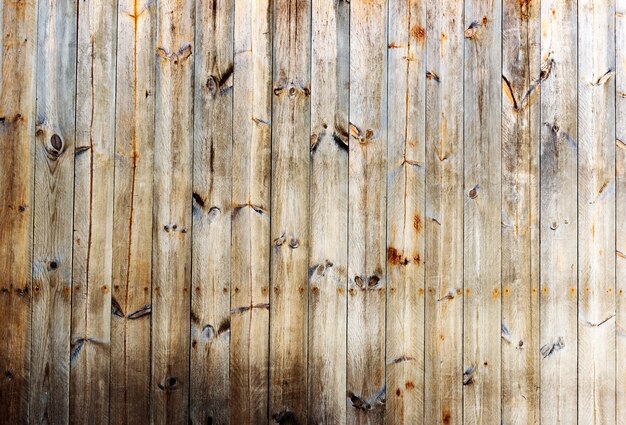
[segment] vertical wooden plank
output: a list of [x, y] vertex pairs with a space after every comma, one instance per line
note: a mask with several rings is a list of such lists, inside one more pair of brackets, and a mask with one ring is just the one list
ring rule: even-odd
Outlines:
[[577, 186], [576, 165], [577, 161], [576, 74], [577, 31], [576, 3], [564, 0], [543, 0], [541, 4], [541, 154], [540, 263], [540, 300], [541, 322], [540, 337], [541, 375], [541, 423], [577, 423], [577, 373], [577, 257]]
[[238, 406], [230, 411], [231, 423], [250, 424], [268, 424], [269, 383], [268, 379], [269, 331], [270, 184], [271, 172], [271, 126], [272, 42], [272, 2], [268, 0], [235, 1], [233, 107], [232, 189], [231, 312], [230, 398], [232, 406]]
[[149, 420], [150, 374], [150, 318], [151, 298], [153, 162], [155, 70], [154, 64], [156, 3], [149, 0], [119, 0], [118, 10], [115, 169], [113, 238], [113, 278], [111, 336], [110, 419], [111, 424], [147, 424]]
[[351, 88], [350, 99], [349, 162], [348, 295], [347, 386], [349, 424], [375, 424], [383, 422], [385, 414], [385, 322], [386, 300], [386, 190], [387, 132], [387, 24], [388, 5], [385, 0], [351, 1], [350, 22], [350, 68]]
[[[615, 223], [616, 247], [616, 314], [616, 359], [623, 359], [626, 355], [626, 254], [626, 220], [624, 220], [621, 212], [626, 210], [626, 44], [618, 40], [626, 40], [626, 0], [616, 0], [615, 27], [616, 66], [615, 70], [616, 100], [615, 118], [616, 128], [616, 219]], [[616, 425], [626, 425], [626, 364], [618, 360], [616, 364]]]
[[152, 345], [151, 423], [184, 424], [188, 423], [189, 381], [190, 292], [191, 278], [191, 238], [193, 112], [194, 31], [194, 0], [163, 0], [158, 3], [158, 22], [157, 29], [155, 115], [153, 240]]
[[31, 295], [33, 199], [34, 148], [35, 84], [37, 8], [37, 0], [17, 2], [3, 2], [0, 6], [0, 31], [2, 43], [0, 57], [0, 160], [0, 220], [0, 269], [2, 273], [0, 279], [0, 315], [6, 319], [0, 330], [0, 374], [0, 409], [3, 419], [10, 423], [28, 423], [29, 373], [31, 318]]
[[310, 223], [309, 285], [308, 396], [308, 422], [315, 424], [322, 423], [343, 424], [346, 420], [345, 390], [346, 386], [347, 243], [348, 195], [348, 120], [349, 84], [349, 4], [343, 1], [325, 0], [312, 3], [311, 120]]
[[221, 0], [213, 3], [196, 1], [196, 46], [194, 104], [193, 221], [191, 343], [190, 398], [191, 422], [195, 424], [228, 424], [230, 419], [229, 392], [230, 283], [231, 203], [231, 184], [233, 57], [233, 0]]
[[463, 419], [463, 247], [463, 205], [464, 201], [463, 182], [463, 60], [464, 30], [463, 25], [464, 1], [446, 0], [441, 2], [429, 2], [427, 8], [427, 37], [426, 180], [425, 258], [426, 311], [425, 318], [425, 423], [461, 424]]
[[77, 18], [77, 3], [70, 0], [40, 1], [38, 15], [37, 94], [35, 168], [34, 228], [32, 337], [31, 346], [30, 417], [31, 422], [40, 423], [54, 422], [65, 423], [69, 420], [70, 332], [71, 318], [73, 199], [74, 173]]
[[425, 202], [425, 113], [426, 52], [425, 3], [413, 0], [389, 2], [388, 49], [388, 94], [387, 223], [387, 268], [388, 274], [386, 336], [386, 385], [387, 391], [385, 424], [421, 424], [424, 418], [424, 270], [422, 261], [424, 254], [423, 222]]
[[108, 423], [109, 405], [111, 295], [112, 259], [113, 180], [114, 174], [116, 44], [116, 1], [80, 1], [78, 13], [78, 38], [76, 104], [76, 142], [74, 166], [74, 231], [72, 317], [70, 371], [70, 423], [84, 423], [89, 422]]
[[578, 238], [579, 242], [578, 261], [579, 306], [578, 315], [578, 423], [582, 425], [589, 424], [614, 424], [616, 419], [615, 402], [615, 255], [615, 117], [615, 0], [580, 0], [578, 4], [578, 153]]
[[501, 0], [467, 0], [465, 4], [464, 115], [464, 180], [465, 196], [464, 219], [464, 283], [467, 293], [464, 304], [464, 424], [501, 424], [501, 418], [501, 170]]
[[274, 35], [272, 125], [272, 176], [271, 229], [272, 245], [271, 256], [270, 333], [270, 416], [277, 422], [305, 423], [307, 416], [307, 335], [309, 222], [308, 218], [309, 206], [308, 180], [309, 175], [310, 107], [310, 40], [311, 1], [277, 0], [274, 4]]
[[539, 114], [540, 60], [540, 6], [538, 1], [503, 1], [502, 42], [502, 282], [502, 422], [508, 424], [539, 424], [539, 300], [538, 296], [539, 230], [538, 224], [539, 196], [539, 148], [540, 120]]

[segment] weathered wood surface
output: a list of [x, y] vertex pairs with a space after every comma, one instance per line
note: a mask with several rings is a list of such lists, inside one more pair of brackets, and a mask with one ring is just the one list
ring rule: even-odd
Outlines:
[[438, 0], [158, 0], [5, 0], [0, 6], [0, 311], [0, 423], [229, 424], [626, 424], [626, 223], [626, 3], [622, 0]]

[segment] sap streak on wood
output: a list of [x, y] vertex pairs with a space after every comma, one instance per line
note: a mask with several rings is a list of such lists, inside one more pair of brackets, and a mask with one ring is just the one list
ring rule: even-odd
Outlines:
[[194, 34], [193, 21], [195, 1], [191, 0], [163, 0], [158, 3], [158, 18], [155, 59], [156, 65], [154, 172], [153, 251], [152, 274], [153, 281], [152, 298], [152, 370], [151, 393], [151, 421], [155, 423], [188, 424], [189, 380], [190, 291], [191, 279], [191, 241], [193, 106]]
[[383, 422], [385, 414], [385, 335], [386, 279], [386, 190], [387, 132], [387, 1], [383, 0], [350, 2], [350, 85], [349, 171], [348, 286], [347, 394], [348, 424], [377, 424]]
[[80, 339], [85, 342], [80, 352], [71, 362], [70, 391], [70, 422], [79, 424], [88, 422], [109, 423], [109, 405], [111, 294], [112, 262], [113, 196], [115, 125], [116, 33], [117, 1], [92, 1], [79, 2], [76, 113], [76, 140], [74, 174], [75, 178], [74, 211], [74, 246], [71, 344], [75, 345]]
[[76, 62], [77, 35], [76, 31], [77, 5], [75, 1], [68, 0], [40, 1], [38, 10], [37, 97], [35, 166], [35, 182], [33, 250], [33, 296], [30, 383], [29, 397], [31, 422], [44, 423], [50, 420], [60, 423], [67, 423], [69, 418], [70, 335], [72, 272], [72, 248], [75, 130]]
[[572, 372], [577, 370], [577, 156], [577, 34], [576, 4], [566, 0], [546, 0], [541, 2], [541, 129], [540, 179], [541, 183], [540, 228], [540, 274], [540, 347], [549, 347], [559, 341], [563, 344], [561, 349], [547, 356], [542, 355], [541, 366], [541, 387], [551, 389], [540, 393], [541, 423], [577, 423], [577, 413], [577, 374]]
[[0, 329], [0, 408], [3, 420], [9, 423], [28, 423], [28, 403], [32, 290], [31, 286], [32, 252], [34, 147], [36, 29], [37, 0], [18, 2], [3, 2], [0, 6], [1, 49], [0, 54], [0, 163], [0, 267], [2, 271], [0, 277], [0, 315], [6, 320]]
[[118, 311], [111, 314], [111, 353], [110, 420], [112, 424], [145, 424], [149, 423], [150, 371], [150, 316], [139, 320], [129, 320], [127, 316], [151, 302], [152, 228], [154, 119], [156, 3], [149, 0], [120, 0], [118, 6], [118, 36], [117, 59], [115, 181], [113, 236], [113, 279], [112, 304]]
[[615, 402], [615, 260], [615, 148], [615, 0], [580, 0], [578, 4], [578, 167], [578, 284], [579, 288], [578, 331], [578, 424], [583, 425], [614, 424], [616, 419]]
[[464, 300], [464, 369], [473, 368], [473, 378], [464, 388], [464, 424], [501, 424], [501, 348], [500, 344], [501, 324], [501, 97], [501, 0], [467, 0], [465, 4], [464, 114], [464, 185], [465, 195], [464, 218], [464, 286], [470, 293]]
[[272, 150], [271, 256], [270, 333], [270, 417], [276, 420], [288, 416], [293, 423], [305, 423], [307, 416], [307, 309], [308, 303], [309, 195], [310, 103], [310, 38], [311, 4], [310, 0], [277, 0], [274, 4], [274, 33], [273, 84]]
[[344, 424], [346, 419], [345, 387], [346, 383], [347, 249], [348, 187], [348, 153], [349, 51], [349, 4], [343, 1], [325, 0], [312, 3], [311, 119], [310, 226], [309, 283], [308, 336], [308, 423], [323, 423]]
[[[231, 228], [231, 185], [233, 50], [233, 0], [221, 0], [216, 2], [196, 2], [196, 40], [197, 50], [195, 63], [193, 195], [193, 217], [192, 292], [190, 412], [192, 424], [228, 424], [230, 420], [229, 391], [230, 262]], [[216, 330], [211, 334], [202, 331], [208, 326]]]
[[[413, 0], [389, 2], [388, 49], [388, 95], [387, 222], [387, 268], [388, 274], [386, 336], [387, 390], [385, 423], [390, 424], [416, 424], [424, 422], [424, 263], [425, 158], [426, 9], [425, 3]], [[397, 362], [393, 361], [403, 356], [411, 361]]]
[[272, 3], [268, 0], [245, 0], [235, 2], [233, 106], [232, 199], [233, 206], [232, 215], [231, 286], [231, 310], [246, 308], [242, 313], [231, 315], [230, 397], [231, 405], [237, 407], [230, 410], [231, 423], [250, 424], [268, 424], [268, 391], [269, 309], [246, 307], [269, 303], [270, 218], [271, 139], [272, 27]]
[[463, 363], [462, 355], [463, 309], [463, 157], [463, 56], [464, 30], [462, 20], [456, 18], [463, 15], [463, 3], [453, 0], [448, 0], [441, 2], [430, 2], [427, 7], [427, 38], [426, 179], [426, 214], [424, 218], [426, 307], [425, 324], [425, 424], [442, 422], [457, 425], [462, 423], [462, 385]]
[[538, 295], [539, 235], [538, 220], [539, 184], [538, 171], [540, 122], [539, 111], [539, 92], [536, 88], [540, 82], [540, 22], [539, 17], [540, 9], [538, 1], [504, 2], [503, 5], [502, 40], [502, 195], [502, 396], [502, 422], [508, 424], [539, 424], [539, 302]]

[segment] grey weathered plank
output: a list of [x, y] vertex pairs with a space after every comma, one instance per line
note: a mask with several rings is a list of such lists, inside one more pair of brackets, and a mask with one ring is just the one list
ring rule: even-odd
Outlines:
[[343, 1], [325, 0], [312, 3], [311, 115], [310, 226], [308, 336], [308, 423], [324, 423], [343, 424], [346, 420], [345, 390], [346, 386], [347, 242], [348, 194], [348, 151], [349, 53], [349, 4]]
[[153, 252], [152, 271], [152, 345], [151, 422], [167, 424], [187, 424], [189, 415], [189, 356], [191, 261], [193, 107], [194, 38], [194, 0], [162, 0], [157, 5], [158, 20], [155, 58], [156, 64], [154, 171]]
[[110, 420], [111, 424], [147, 424], [149, 420], [150, 374], [150, 315], [137, 316], [137, 311], [148, 312], [145, 306], [151, 305], [152, 223], [155, 66], [154, 61], [156, 21], [156, 4], [150, 0], [119, 0], [118, 5], [115, 171], [113, 235], [113, 253], [111, 335]]
[[578, 424], [614, 424], [616, 419], [615, 376], [615, 255], [615, 145], [615, 2], [611, 0], [580, 0], [578, 4], [578, 233], [578, 283], [579, 289], [578, 320]]
[[256, 1], [235, 1], [234, 48], [232, 181], [231, 317], [230, 390], [231, 409], [231, 423], [252, 424], [268, 424], [269, 380], [269, 287], [270, 219], [272, 51], [272, 3], [268, 0]]
[[539, 186], [540, 77], [540, 34], [539, 3], [504, 1], [503, 5], [502, 46], [502, 259], [502, 422], [508, 424], [539, 424], [539, 300], [538, 296], [539, 236], [538, 218]]
[[271, 255], [270, 332], [270, 417], [279, 423], [288, 420], [298, 423], [305, 422], [307, 417], [307, 315], [308, 295], [309, 199], [308, 189], [310, 136], [310, 37], [311, 1], [279, 0], [274, 3], [273, 74], [272, 128]]
[[28, 423], [29, 367], [30, 358], [32, 249], [34, 147], [36, 37], [37, 0], [19, 2], [1, 2], [0, 7], [0, 19], [1, 43], [0, 50], [0, 168], [0, 269], [2, 273], [0, 277], [0, 314], [6, 321], [0, 329], [0, 368], [4, 376], [0, 381], [0, 409], [3, 419], [9, 423]]
[[418, 424], [424, 421], [424, 256], [425, 153], [426, 15], [426, 5], [422, 2], [410, 0], [406, 2], [389, 2], [388, 49], [388, 102], [387, 107], [388, 127], [387, 190], [387, 302], [386, 337], [386, 386], [387, 390], [385, 424]]
[[427, 75], [426, 140], [426, 216], [424, 221], [425, 243], [424, 259], [425, 263], [426, 308], [425, 321], [425, 424], [438, 423], [461, 424], [463, 419], [462, 383], [463, 379], [463, 208], [464, 201], [463, 182], [463, 56], [464, 34], [463, 21], [457, 17], [463, 16], [464, 3], [454, 0], [448, 0], [441, 2], [430, 2], [427, 6]]
[[206, 2], [196, 2], [196, 46], [194, 104], [193, 219], [191, 346], [190, 371], [190, 421], [195, 424], [228, 424], [230, 420], [229, 387], [230, 286], [231, 200], [233, 53], [233, 0], [221, 0], [210, 5]]
[[541, 317], [540, 324], [541, 388], [541, 423], [576, 423], [577, 419], [577, 359], [577, 155], [577, 78], [577, 31], [576, 4], [565, 0], [546, 0], [541, 3], [541, 71], [539, 76], [541, 83], [541, 163], [540, 247], [540, 304]]
[[347, 366], [348, 424], [383, 423], [385, 412], [385, 323], [387, 279], [386, 271], [386, 205], [387, 117], [387, 0], [371, 0], [350, 2], [350, 90], [349, 157], [348, 295]]
[[466, 292], [464, 302], [464, 419], [463, 424], [501, 424], [501, 418], [501, 232], [501, 58], [501, 0], [478, 1], [470, 0], [465, 2], [464, 116], [464, 186], [465, 194], [464, 217], [464, 284]]
[[30, 422], [40, 423], [52, 420], [58, 423], [67, 423], [69, 418], [70, 335], [71, 317], [73, 201], [74, 183], [76, 66], [77, 32], [77, 3], [70, 0], [39, 1], [37, 47], [37, 96], [35, 166], [34, 222], [33, 239], [33, 285], [32, 330], [29, 398], [30, 402]]
[[70, 374], [70, 423], [96, 422], [109, 423], [110, 343], [112, 256], [114, 154], [115, 140], [115, 105], [117, 1], [80, 1], [78, 12], [78, 38], [76, 104], [76, 141], [74, 171], [74, 242], [72, 282], [73, 286]]

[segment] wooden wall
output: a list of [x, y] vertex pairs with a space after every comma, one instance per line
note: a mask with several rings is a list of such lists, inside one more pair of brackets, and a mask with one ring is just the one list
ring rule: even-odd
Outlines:
[[626, 424], [626, 96], [626, 0], [2, 0], [0, 14], [0, 424], [440, 424], [445, 425]]

